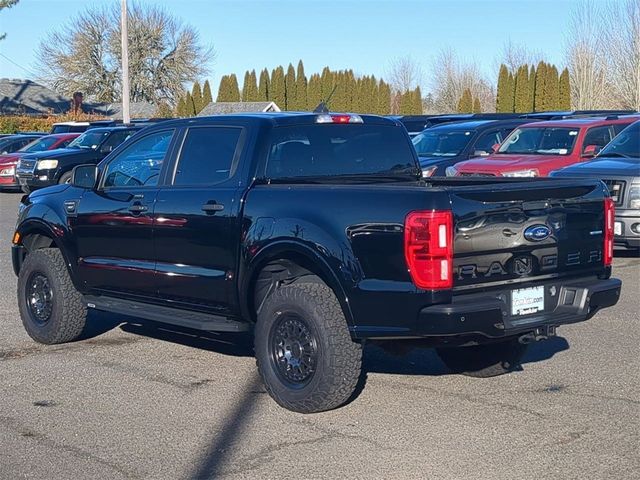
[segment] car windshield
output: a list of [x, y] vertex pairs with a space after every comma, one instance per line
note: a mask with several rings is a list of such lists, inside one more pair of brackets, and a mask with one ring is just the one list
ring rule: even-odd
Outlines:
[[459, 155], [465, 148], [473, 136], [473, 132], [464, 130], [456, 131], [450, 131], [426, 130], [414, 137], [412, 141], [415, 148], [419, 156], [437, 156], [450, 157]]
[[91, 149], [96, 150], [101, 143], [109, 134], [109, 132], [105, 132], [87, 131], [78, 137], [73, 141], [69, 145], [69, 147], [78, 148]]
[[572, 151], [579, 132], [579, 128], [553, 127], [530, 127], [526, 128], [519, 128], [513, 131], [502, 144], [497, 153], [502, 154], [566, 155], [569, 155]]
[[44, 138], [37, 139], [31, 142], [19, 150], [21, 152], [28, 152], [30, 153], [43, 151], [47, 150], [59, 140], [55, 137], [42, 137]]
[[640, 159], [640, 122], [636, 122], [628, 127], [619, 134], [600, 152], [599, 157], [616, 156], [622, 156]]

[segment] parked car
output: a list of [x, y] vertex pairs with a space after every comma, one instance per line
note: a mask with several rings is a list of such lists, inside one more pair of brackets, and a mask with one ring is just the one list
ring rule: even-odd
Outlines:
[[487, 156], [492, 153], [495, 144], [499, 144], [517, 127], [526, 123], [530, 123], [530, 120], [516, 119], [508, 120], [480, 120], [446, 123], [426, 129], [411, 139], [417, 152], [424, 177], [437, 176], [444, 176], [447, 168], [461, 161], [474, 157]]
[[607, 186], [616, 208], [615, 212], [614, 235], [614, 243], [631, 249], [640, 249], [640, 120], [629, 126], [624, 130], [610, 143], [605, 147], [595, 159], [568, 167], [552, 173], [551, 177], [586, 177], [602, 179]]
[[637, 116], [615, 116], [604, 118], [580, 118], [532, 123], [523, 125], [514, 130], [500, 146], [496, 146], [496, 151], [491, 156], [466, 161], [449, 168], [447, 176], [472, 176], [479, 175], [490, 176], [529, 177], [548, 176], [550, 172], [592, 158], [614, 137], [627, 126], [637, 120]]
[[16, 152], [34, 140], [42, 136], [42, 134], [15, 134], [0, 138], [0, 155], [4, 155]]
[[53, 124], [50, 132], [51, 134], [64, 133], [81, 133], [85, 131], [90, 127], [90, 123], [88, 122], [68, 121], [70, 122], [58, 122]]
[[618, 115], [619, 116], [639, 113], [632, 110], [584, 110], [562, 111], [555, 111], [533, 112], [519, 115], [523, 118], [528, 118], [542, 120], [559, 120], [573, 118], [598, 117]]
[[387, 117], [401, 122], [405, 127], [412, 138], [422, 132], [423, 130], [440, 124], [476, 120], [501, 120], [519, 118], [521, 114], [515, 113], [460, 113], [458, 114], [444, 114], [422, 115], [392, 115]]
[[235, 332], [253, 330], [258, 369], [271, 396], [283, 407], [308, 414], [344, 405], [353, 394], [361, 376], [362, 344], [365, 339], [398, 342], [420, 339], [430, 342], [451, 370], [485, 378], [516, 369], [528, 343], [555, 335], [556, 326], [587, 320], [600, 310], [617, 303], [622, 283], [611, 277], [613, 231], [604, 223], [613, 208], [605, 186], [597, 180], [558, 180], [422, 179], [417, 156], [402, 124], [371, 115], [275, 113], [203, 117], [168, 121], [142, 130], [98, 165], [76, 166], [70, 185], [57, 185], [22, 198], [11, 255], [18, 280], [18, 306], [26, 331], [38, 342], [52, 344], [76, 340], [83, 330], [88, 307], [202, 330]]
[[69, 144], [67, 148], [48, 151], [25, 155], [20, 159], [16, 168], [16, 176], [21, 187], [27, 193], [36, 189], [61, 183], [68, 183], [71, 177], [71, 171], [75, 165], [91, 163], [96, 164], [100, 161], [119, 145], [142, 127], [135, 126], [119, 127], [95, 128], [87, 130]]
[[15, 175], [16, 166], [20, 158], [27, 154], [57, 149], [66, 147], [76, 138], [81, 134], [77, 133], [68, 133], [66, 134], [55, 134], [43, 136], [34, 140], [16, 152], [4, 155], [0, 155], [0, 190], [21, 190], [20, 186]]

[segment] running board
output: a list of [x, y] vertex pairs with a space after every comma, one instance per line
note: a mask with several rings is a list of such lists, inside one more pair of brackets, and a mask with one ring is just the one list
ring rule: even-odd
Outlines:
[[89, 308], [106, 311], [113, 313], [137, 317], [168, 324], [199, 330], [221, 332], [241, 332], [250, 330], [250, 325], [247, 323], [230, 320], [225, 317], [193, 311], [180, 309], [104, 296], [83, 296]]

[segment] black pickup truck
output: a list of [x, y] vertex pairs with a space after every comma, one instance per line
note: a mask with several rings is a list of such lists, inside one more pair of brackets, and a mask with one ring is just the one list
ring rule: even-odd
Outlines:
[[316, 412], [338, 407], [350, 399], [360, 379], [363, 341], [422, 343], [433, 347], [452, 371], [478, 376], [498, 375], [516, 368], [528, 343], [554, 335], [557, 326], [589, 319], [599, 310], [617, 303], [622, 282], [612, 278], [613, 208], [605, 186], [597, 180], [458, 178], [422, 179], [416, 154], [404, 128], [395, 120], [366, 115], [281, 113], [221, 116], [169, 121], [142, 130], [97, 165], [76, 166], [70, 183], [38, 191], [23, 199], [13, 240], [12, 259], [18, 279], [19, 310], [26, 330], [35, 341], [49, 344], [72, 341], [82, 335], [88, 307], [202, 330], [232, 332], [253, 331], [258, 369], [270, 394], [280, 405], [297, 412]]

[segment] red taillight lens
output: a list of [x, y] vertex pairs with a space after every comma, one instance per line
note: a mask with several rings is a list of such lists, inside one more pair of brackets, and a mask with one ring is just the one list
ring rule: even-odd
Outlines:
[[614, 233], [615, 210], [614, 201], [610, 198], [605, 198], [604, 203], [604, 242], [603, 251], [604, 265], [608, 266], [612, 265], [613, 259]]
[[408, 214], [405, 220], [404, 231], [404, 248], [406, 264], [415, 285], [422, 289], [448, 289], [453, 287], [452, 265], [453, 261], [453, 217], [451, 211], [416, 211]]

